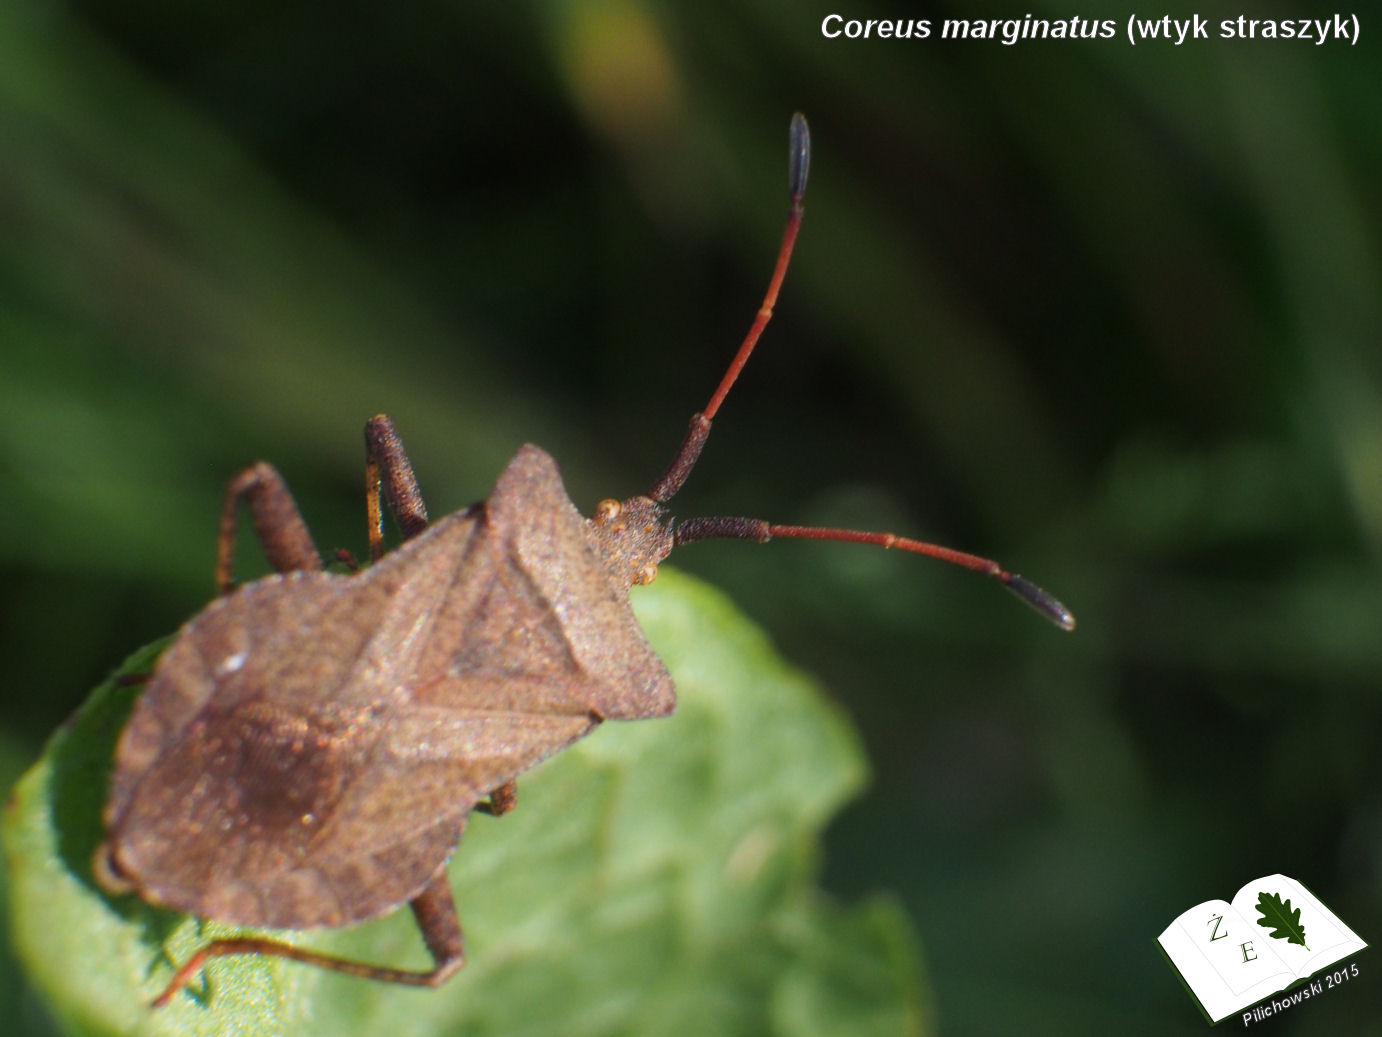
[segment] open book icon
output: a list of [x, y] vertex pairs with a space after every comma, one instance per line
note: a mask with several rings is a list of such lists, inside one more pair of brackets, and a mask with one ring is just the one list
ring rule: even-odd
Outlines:
[[1369, 946], [1300, 883], [1279, 873], [1254, 880], [1238, 891], [1231, 903], [1213, 899], [1182, 913], [1158, 938], [1158, 943], [1210, 1021], [1215, 1023]]

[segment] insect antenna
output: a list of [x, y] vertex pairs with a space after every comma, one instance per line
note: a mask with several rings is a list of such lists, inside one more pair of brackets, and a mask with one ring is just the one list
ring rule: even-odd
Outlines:
[[1076, 627], [1075, 617], [1058, 599], [1026, 578], [1008, 571], [993, 560], [936, 544], [887, 533], [836, 528], [797, 526], [770, 523], [763, 520], [737, 517], [710, 517], [686, 520], [678, 526], [674, 534], [674, 546], [709, 539], [743, 539], [766, 542], [776, 537], [825, 540], [860, 543], [912, 552], [963, 567], [993, 578], [1050, 621], [1068, 632]]
[[[674, 532], [674, 546], [707, 539], [746, 539], [764, 542], [777, 537], [855, 542], [913, 552], [976, 571], [993, 578], [1050, 621], [1068, 632], [1077, 624], [1072, 613], [1050, 593], [1018, 574], [1012, 573], [990, 559], [935, 544], [881, 532], [773, 524], [763, 520], [733, 517], [687, 519]], [[811, 158], [809, 130], [803, 114], [795, 113], [789, 127], [789, 179], [790, 209], [771, 279], [753, 323], [705, 408], [693, 416], [686, 436], [671, 465], [647, 496], [660, 505], [667, 502], [680, 490], [697, 461], [710, 432], [711, 423], [770, 320], [787, 270], [804, 213], [803, 202]]]
[[771, 279], [753, 323], [705, 408], [693, 415], [686, 437], [668, 469], [648, 495], [655, 503], [666, 503], [679, 491], [696, 463], [710, 431], [711, 422], [750, 356], [770, 319], [789, 264], [804, 212], [802, 202], [808, 178], [810, 155], [809, 129], [804, 116], [799, 112], [793, 115], [789, 129], [789, 190], [791, 206]]

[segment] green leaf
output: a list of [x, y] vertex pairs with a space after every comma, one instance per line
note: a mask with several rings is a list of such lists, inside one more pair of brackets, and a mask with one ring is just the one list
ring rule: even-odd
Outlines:
[[1257, 925], [1273, 930], [1269, 934], [1272, 938], [1285, 939], [1290, 943], [1297, 944], [1309, 950], [1305, 942], [1305, 929], [1300, 923], [1300, 908], [1292, 909], [1289, 897], [1283, 904], [1279, 895], [1260, 892], [1256, 909], [1262, 917], [1257, 920]]
[[[75, 1034], [529, 1034], [909, 1034], [930, 1029], [918, 952], [904, 913], [886, 898], [843, 908], [815, 889], [819, 831], [865, 781], [865, 761], [847, 719], [804, 677], [778, 660], [764, 637], [716, 591], [665, 568], [655, 585], [633, 593], [641, 623], [676, 679], [681, 701], [673, 718], [627, 724], [611, 723], [520, 779], [518, 808], [504, 818], [474, 817], [450, 868], [470, 963], [440, 991], [406, 989], [340, 976], [279, 959], [225, 958], [208, 963], [202, 979], [157, 1013], [146, 1007], [181, 962], [208, 938], [236, 931], [151, 907], [133, 896], [111, 897], [95, 886], [89, 862], [102, 834], [100, 816], [115, 739], [140, 689], [110, 681], [100, 688], [16, 787], [4, 824], [18, 956], [66, 1029]], [[369, 961], [415, 967], [429, 964], [407, 908], [382, 920], [346, 930], [287, 934], [293, 942]], [[132, 655], [121, 672], [147, 672], [163, 642]]]

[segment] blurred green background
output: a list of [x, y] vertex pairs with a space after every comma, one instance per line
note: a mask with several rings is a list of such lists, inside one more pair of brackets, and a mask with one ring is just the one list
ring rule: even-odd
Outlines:
[[[818, 674], [859, 723], [875, 765], [874, 788], [831, 830], [823, 882], [840, 897], [892, 889], [911, 911], [926, 949], [942, 1033], [1205, 1033], [1206, 1026], [1152, 942], [1181, 911], [1277, 870], [1302, 880], [1367, 939], [1382, 940], [1382, 580], [1382, 270], [1382, 63], [1366, 12], [1360, 45], [1216, 40], [1130, 47], [1126, 39], [1000, 43], [823, 39], [822, 16], [1128, 18], [1128, 5], [852, 5], [749, 2], [245, 3], [230, 6], [9, 0], [0, 9], [0, 640], [5, 667], [0, 776], [7, 787], [94, 683], [133, 648], [173, 629], [210, 597], [216, 515], [228, 476], [259, 457], [284, 471], [321, 547], [365, 553], [361, 425], [379, 410], [395, 417], [435, 515], [480, 499], [518, 444], [533, 440], [558, 456], [578, 507], [652, 484], [756, 310], [785, 215], [785, 132], [794, 108], [809, 114], [816, 144], [805, 226], [776, 317], [676, 506], [681, 516], [728, 513], [896, 530], [992, 555], [1058, 593], [1080, 617], [1078, 633], [1063, 636], [980, 579], [923, 560], [837, 544], [696, 544], [673, 559], [725, 588], [767, 627], [788, 658]], [[1273, 1020], [1276, 1033], [1382, 1032], [1382, 965], [1363, 955], [1361, 980]], [[0, 1001], [24, 1032], [47, 1033], [42, 1009], [0, 959]]]

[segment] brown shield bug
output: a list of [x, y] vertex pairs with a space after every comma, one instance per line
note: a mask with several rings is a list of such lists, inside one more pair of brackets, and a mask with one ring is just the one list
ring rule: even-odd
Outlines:
[[[665, 509], [695, 465], [717, 412], [772, 314], [800, 224], [809, 162], [808, 125], [799, 113], [791, 120], [789, 159], [790, 214], [766, 296], [741, 347], [662, 478], [644, 495], [602, 502], [587, 520], [570, 503], [553, 459], [534, 445], [521, 448], [484, 501], [431, 524], [401, 441], [387, 416], [375, 416], [365, 428], [371, 566], [351, 575], [327, 573], [281, 476], [264, 462], [244, 470], [229, 485], [219, 528], [217, 580], [223, 595], [186, 624], [160, 658], [118, 742], [95, 871], [102, 886], [191, 914], [243, 926], [288, 929], [345, 926], [410, 905], [434, 965], [430, 971], [411, 971], [331, 957], [260, 936], [216, 939], [179, 968], [154, 1005], [164, 1005], [213, 955], [272, 954], [369, 979], [437, 987], [464, 963], [463, 943], [445, 867], [473, 810], [502, 815], [515, 805], [515, 777], [608, 720], [666, 716], [676, 705], [672, 680], [640, 630], [627, 600], [630, 586], [649, 582], [673, 547], [701, 539], [797, 537], [861, 542], [928, 555], [990, 575], [1059, 626], [1073, 629], [1073, 616], [1047, 592], [987, 559], [891, 534], [781, 525], [734, 516], [671, 521]], [[275, 574], [234, 589], [232, 570], [237, 511], [243, 500]], [[404, 545], [384, 556], [381, 495], [402, 530]]]

